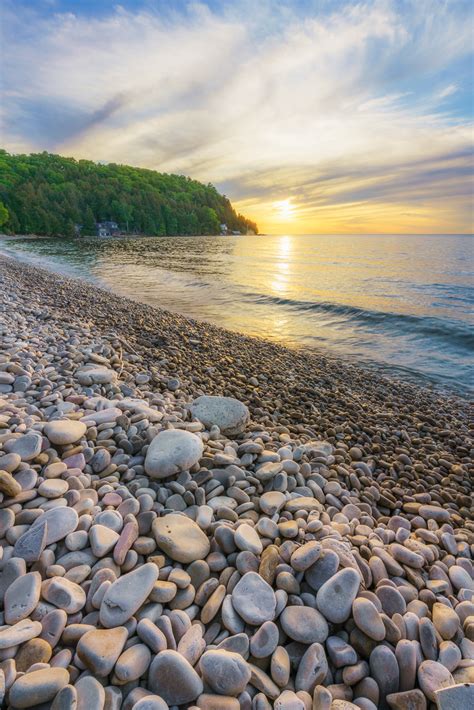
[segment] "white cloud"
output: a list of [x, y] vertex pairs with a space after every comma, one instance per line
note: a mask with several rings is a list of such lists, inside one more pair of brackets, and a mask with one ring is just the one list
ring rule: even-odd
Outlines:
[[[465, 56], [470, 49], [469, 22], [449, 4], [413, 3], [408, 14], [402, 14], [398, 2], [384, 1], [344, 6], [331, 14], [305, 18], [288, 9], [276, 18], [265, 5], [252, 20], [247, 5], [236, 5], [226, 13], [215, 15], [201, 4], [191, 6], [186, 13], [161, 16], [144, 11], [131, 13], [119, 8], [110, 15], [96, 18], [59, 14], [45, 19], [5, 18], [12, 34], [7, 55], [4, 119], [5, 147], [15, 150], [45, 149], [97, 160], [102, 159], [187, 174], [228, 187], [229, 196], [248, 200], [258, 194], [271, 201], [287, 198], [289, 191], [307, 210], [338, 203], [338, 195], [357, 189], [361, 170], [373, 175], [369, 185], [392, 169], [415, 171], [420, 161], [463, 151], [470, 142], [469, 121], [454, 121], [431, 102], [423, 105], [412, 86], [430, 84], [437, 73]], [[403, 189], [399, 185], [384, 192], [383, 200], [400, 200]], [[458, 88], [453, 82], [436, 95], [440, 103]], [[307, 176], [320, 177], [319, 190], [306, 191]], [[409, 200], [420, 186], [415, 181], [405, 197]], [[423, 180], [436, 184], [427, 173]], [[338, 181], [325, 176], [338, 173]], [[381, 199], [374, 189], [373, 200]]]

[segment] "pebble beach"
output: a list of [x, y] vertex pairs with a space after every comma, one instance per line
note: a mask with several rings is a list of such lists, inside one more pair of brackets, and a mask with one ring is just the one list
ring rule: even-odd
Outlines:
[[356, 364], [251, 338], [118, 296], [89, 284], [0, 256], [0, 707], [63, 710], [385, 710], [449, 710], [474, 706], [473, 449], [468, 400], [383, 376]]

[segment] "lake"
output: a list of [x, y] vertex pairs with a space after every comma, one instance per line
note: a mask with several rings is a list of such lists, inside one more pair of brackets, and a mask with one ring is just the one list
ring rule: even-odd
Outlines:
[[464, 393], [474, 390], [474, 331], [472, 318], [474, 298], [474, 238], [469, 235], [311, 235], [289, 236], [90, 238], [63, 239], [14, 237], [1, 241], [2, 252], [70, 275], [88, 279], [122, 295], [247, 334], [351, 359], [402, 377]]

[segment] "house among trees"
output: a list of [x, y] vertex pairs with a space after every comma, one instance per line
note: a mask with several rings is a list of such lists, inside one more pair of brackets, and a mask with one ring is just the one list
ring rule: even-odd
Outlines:
[[228, 231], [228, 229], [227, 224], [223, 223], [221, 223], [220, 226], [220, 234], [223, 235], [227, 235]]
[[106, 221], [102, 222], [98, 222], [95, 224], [97, 236], [103, 237], [114, 236], [120, 235], [120, 231], [119, 226], [115, 221]]

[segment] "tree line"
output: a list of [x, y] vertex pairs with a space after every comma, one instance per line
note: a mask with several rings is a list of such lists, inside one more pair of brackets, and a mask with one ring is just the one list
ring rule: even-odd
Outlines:
[[220, 194], [212, 184], [204, 184], [185, 176], [161, 173], [151, 170], [110, 163], [102, 164], [46, 153], [15, 155], [0, 149], [0, 226], [4, 232], [15, 234], [34, 234], [52, 236], [92, 235], [96, 233], [96, 222], [116, 221], [124, 232], [155, 236], [220, 234], [222, 224], [226, 224], [229, 231], [238, 231], [242, 233], [258, 233], [257, 225], [235, 211], [227, 197]]

